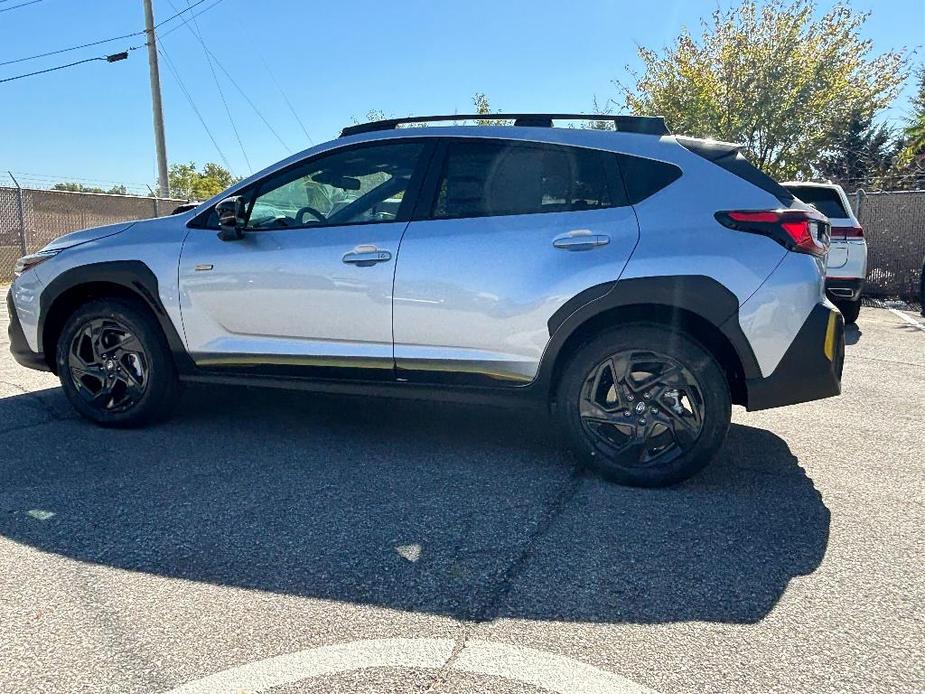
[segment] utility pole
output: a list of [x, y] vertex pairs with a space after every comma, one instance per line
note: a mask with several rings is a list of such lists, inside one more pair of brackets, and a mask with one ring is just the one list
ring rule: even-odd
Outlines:
[[161, 197], [169, 197], [169, 185], [161, 94], [154, 20], [152, 4], [152, 0], [144, 0], [145, 30], [147, 42], [154, 129], [158, 176], [158, 191]]

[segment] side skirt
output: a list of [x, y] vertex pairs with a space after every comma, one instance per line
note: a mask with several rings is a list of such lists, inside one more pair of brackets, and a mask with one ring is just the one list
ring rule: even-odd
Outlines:
[[259, 387], [372, 397], [398, 398], [516, 408], [526, 407], [544, 411], [548, 404], [538, 388], [527, 386], [516, 388], [488, 388], [455, 386], [451, 388], [403, 382], [296, 378], [249, 374], [218, 374], [199, 371], [192, 373], [181, 374], [181, 381], [188, 383]]

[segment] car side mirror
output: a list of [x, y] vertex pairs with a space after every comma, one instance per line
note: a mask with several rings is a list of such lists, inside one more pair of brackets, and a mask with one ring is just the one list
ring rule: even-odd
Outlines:
[[241, 196], [231, 196], [216, 203], [215, 210], [220, 228], [218, 235], [220, 239], [225, 241], [240, 240], [243, 236], [243, 230], [246, 222], [245, 215], [245, 202]]

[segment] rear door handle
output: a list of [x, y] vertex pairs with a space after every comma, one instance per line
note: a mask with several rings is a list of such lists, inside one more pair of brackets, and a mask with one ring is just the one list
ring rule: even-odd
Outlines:
[[360, 245], [345, 254], [342, 258], [342, 262], [363, 267], [371, 266], [381, 262], [389, 261], [392, 257], [389, 251], [380, 249], [374, 245]]
[[611, 239], [608, 235], [602, 234], [595, 234], [586, 229], [580, 229], [571, 231], [556, 237], [553, 241], [553, 244], [556, 248], [569, 251], [578, 251], [589, 250], [608, 245]]

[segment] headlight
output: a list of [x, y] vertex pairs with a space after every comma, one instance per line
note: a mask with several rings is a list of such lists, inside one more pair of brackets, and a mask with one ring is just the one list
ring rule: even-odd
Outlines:
[[45, 250], [29, 255], [22, 257], [15, 263], [14, 270], [14, 276], [18, 277], [26, 271], [57, 255], [63, 249]]

